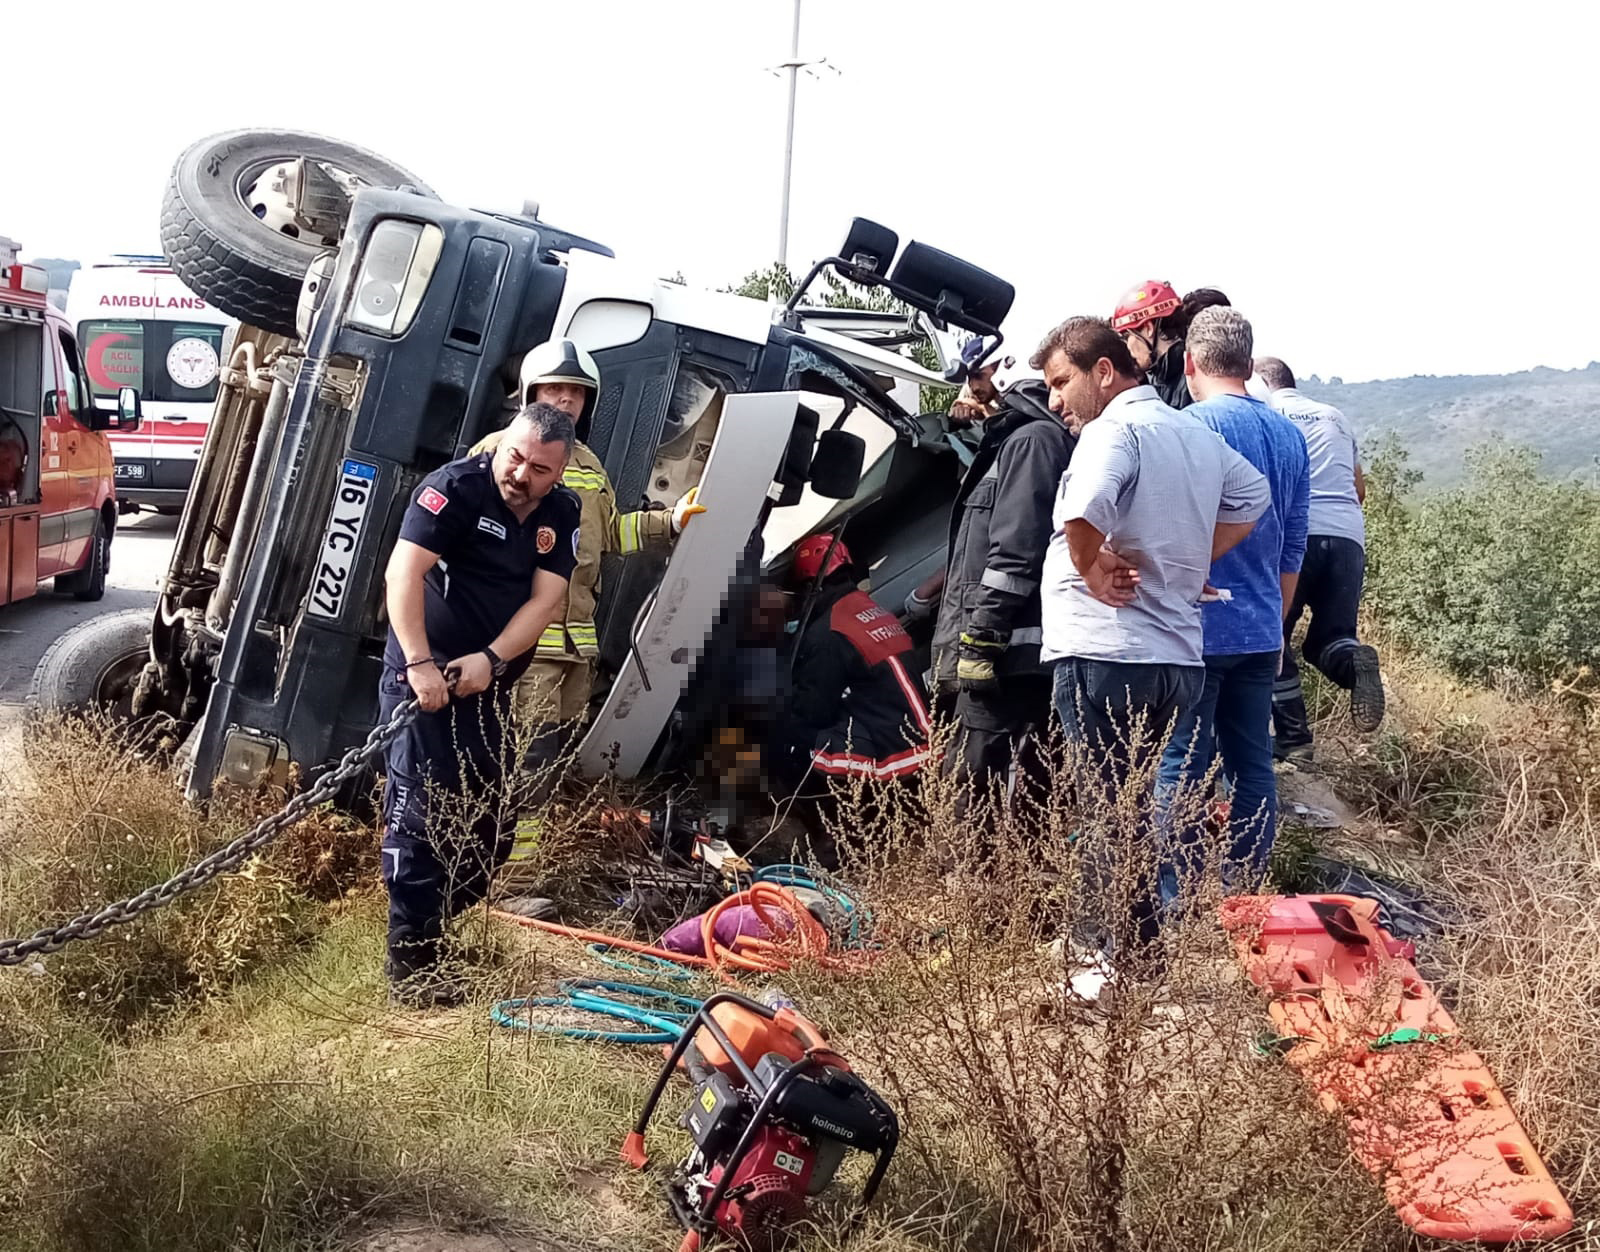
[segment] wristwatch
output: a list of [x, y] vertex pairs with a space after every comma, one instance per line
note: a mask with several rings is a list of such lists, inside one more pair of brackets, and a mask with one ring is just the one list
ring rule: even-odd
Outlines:
[[490, 662], [492, 677], [497, 679], [503, 676], [507, 667], [507, 662], [498, 656], [490, 646], [481, 650]]

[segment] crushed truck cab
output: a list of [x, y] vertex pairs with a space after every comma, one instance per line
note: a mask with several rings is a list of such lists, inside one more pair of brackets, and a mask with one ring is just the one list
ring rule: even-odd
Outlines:
[[[594, 355], [604, 383], [588, 441], [611, 475], [620, 508], [667, 507], [693, 485], [710, 511], [667, 556], [606, 560], [597, 622], [602, 652], [594, 713], [582, 756], [592, 766], [630, 774], [680, 764], [701, 747], [721, 700], [703, 665], [732, 642], [763, 577], [816, 527], [848, 525], [851, 547], [890, 603], [943, 563], [946, 519], [960, 468], [941, 417], [919, 413], [919, 388], [950, 381], [896, 349], [915, 336], [938, 346], [940, 362], [956, 359], [950, 327], [996, 337], [1012, 288], [973, 265], [913, 242], [900, 251], [894, 233], [858, 219], [840, 256], [820, 264], [787, 307], [654, 279], [628, 267], [603, 246], [532, 217], [453, 207], [374, 154], [309, 135], [241, 133], [201, 142], [180, 158], [163, 214], [163, 246], [180, 279], [240, 322], [149, 635], [148, 654], [129, 691], [98, 694], [164, 726], [168, 746], [180, 747], [191, 797], [207, 796], [219, 778], [245, 785], [315, 773], [366, 736], [374, 723], [385, 633], [383, 569], [417, 482], [507, 420], [521, 356], [549, 337], [570, 337]], [[805, 307], [805, 287], [828, 267], [850, 281], [885, 287], [906, 309], [887, 315]]]

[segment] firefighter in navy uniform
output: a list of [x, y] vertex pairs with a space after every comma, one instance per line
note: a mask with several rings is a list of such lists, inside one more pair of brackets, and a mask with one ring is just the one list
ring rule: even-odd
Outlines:
[[906, 778], [920, 770], [929, 757], [930, 721], [922, 681], [907, 662], [914, 645], [895, 615], [858, 588], [849, 550], [831, 533], [811, 535], [800, 543], [790, 573], [791, 587], [805, 588], [820, 582], [804, 610], [801, 632], [796, 642], [787, 701], [775, 738], [774, 774], [781, 790], [812, 802], [805, 810], [820, 860], [834, 859], [826, 825], [828, 780], [861, 777], [879, 781]]
[[385, 575], [389, 624], [379, 714], [386, 721], [401, 702], [415, 694], [423, 712], [387, 749], [382, 874], [390, 895], [387, 970], [397, 998], [412, 1004], [445, 1003], [458, 997], [456, 985], [438, 975], [439, 946], [446, 920], [483, 897], [491, 875], [510, 849], [512, 830], [503, 793], [512, 689], [529, 664], [536, 641], [561, 609], [579, 543], [580, 503], [560, 482], [575, 440], [571, 418], [553, 406], [534, 404], [518, 413], [496, 450], [449, 463], [423, 479], [406, 511]]
[[943, 767], [983, 797], [1005, 785], [1014, 763], [1026, 775], [1043, 783], [1044, 762], [1026, 745], [1048, 733], [1051, 714], [1052, 675], [1040, 664], [1041, 618], [1040, 577], [1051, 534], [1051, 510], [1062, 475], [1066, 470], [1076, 441], [1048, 406], [1048, 393], [1042, 381], [1025, 379], [1004, 387], [991, 411], [980, 417], [983, 438], [960, 483], [952, 514], [950, 546], [932, 648], [934, 682], [943, 700], [954, 699], [954, 741]]
[[[599, 457], [586, 444], [600, 392], [600, 374], [592, 356], [570, 339], [557, 339], [534, 347], [521, 362], [519, 404], [547, 403], [567, 413], [574, 422], [575, 444], [561, 483], [580, 499], [581, 517], [577, 561], [559, 612], [545, 629], [514, 695], [515, 712], [526, 735], [523, 765], [536, 785], [522, 796], [525, 806], [497, 891], [499, 907], [536, 916], [554, 909], [549, 900], [521, 893], [539, 880], [528, 860], [538, 843], [543, 821], [538, 810], [557, 791], [558, 772], [554, 767], [587, 717], [600, 645], [596, 623], [602, 558], [608, 554], [626, 557], [642, 552], [666, 553], [692, 518], [707, 511], [697, 503], [698, 488], [690, 488], [671, 509], [617, 510], [615, 489]], [[472, 453], [495, 451], [503, 433], [495, 430], [472, 447]]]

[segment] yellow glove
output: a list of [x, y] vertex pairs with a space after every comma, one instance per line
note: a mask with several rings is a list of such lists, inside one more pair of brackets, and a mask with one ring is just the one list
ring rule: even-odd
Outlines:
[[960, 657], [957, 664], [957, 678], [961, 691], [987, 691], [996, 686], [998, 681], [995, 665], [991, 660]]
[[673, 507], [671, 522], [673, 534], [680, 534], [693, 516], [707, 512], [706, 508], [697, 504], [698, 488], [697, 485], [679, 498]]

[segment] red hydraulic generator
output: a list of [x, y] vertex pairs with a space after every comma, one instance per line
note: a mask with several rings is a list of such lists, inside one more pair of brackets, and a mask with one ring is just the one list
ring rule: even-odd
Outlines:
[[695, 1252], [718, 1233], [751, 1252], [778, 1252], [788, 1244], [794, 1226], [808, 1214], [806, 1200], [827, 1190], [848, 1150], [870, 1153], [876, 1159], [859, 1197], [856, 1218], [876, 1194], [900, 1138], [896, 1115], [828, 1044], [818, 1027], [790, 1008], [773, 1009], [734, 993], [721, 991], [706, 1000], [668, 1051], [666, 1062], [622, 1151], [624, 1161], [645, 1168], [644, 1134], [673, 1073], [681, 1068], [694, 1085], [694, 1095], [680, 1122], [693, 1139], [693, 1148], [667, 1181], [667, 1195], [686, 1233], [679, 1252]]

